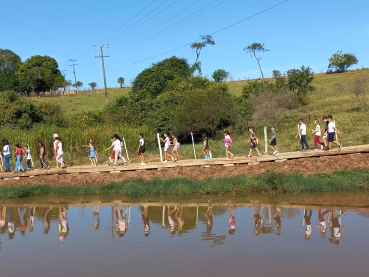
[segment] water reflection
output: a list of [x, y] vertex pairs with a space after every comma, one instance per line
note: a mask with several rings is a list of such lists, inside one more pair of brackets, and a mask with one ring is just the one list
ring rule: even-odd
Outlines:
[[[100, 206], [86, 207], [90, 210], [87, 228], [99, 231], [101, 223], [105, 227], [110, 225], [112, 230], [121, 238], [127, 234], [130, 224], [132, 210], [136, 218], [140, 218], [143, 237], [149, 237], [152, 233], [153, 224], [168, 233], [170, 237], [178, 237], [189, 234], [194, 230], [200, 228], [202, 241], [212, 241], [212, 246], [223, 245], [227, 237], [226, 232], [214, 232], [214, 222], [220, 222], [227, 214], [228, 229], [228, 235], [235, 235], [238, 224], [236, 217], [242, 222], [244, 227], [252, 229], [254, 235], [275, 234], [280, 237], [282, 233], [282, 221], [294, 221], [301, 212], [303, 220], [299, 223], [304, 232], [304, 240], [309, 240], [313, 237], [312, 222], [313, 214], [317, 212], [317, 220], [316, 227], [320, 230], [319, 236], [324, 239], [329, 227], [329, 243], [339, 244], [345, 226], [341, 224], [342, 219], [347, 213], [343, 210], [338, 211], [332, 210], [295, 209], [267, 206], [238, 207], [230, 205], [228, 207], [201, 206], [172, 205], [164, 206], [146, 204], [141, 206], [120, 205], [104, 206], [102, 212]], [[81, 223], [81, 216], [75, 216], [80, 212], [84, 213], [85, 207], [71, 207], [65, 206], [45, 206], [41, 207], [31, 206], [4, 206], [0, 208], [0, 235], [6, 234], [10, 240], [14, 239], [17, 233], [23, 237], [28, 233], [34, 233], [35, 225], [39, 223], [43, 226], [42, 231], [47, 236], [53, 229], [57, 229], [60, 241], [66, 240], [70, 233], [68, 214], [72, 208], [74, 215], [73, 224], [77, 225]], [[249, 212], [252, 216], [252, 225], [243, 220]], [[135, 225], [133, 232], [139, 231]], [[109, 209], [111, 209], [111, 216], [109, 221]], [[204, 224], [199, 226], [198, 222]]]

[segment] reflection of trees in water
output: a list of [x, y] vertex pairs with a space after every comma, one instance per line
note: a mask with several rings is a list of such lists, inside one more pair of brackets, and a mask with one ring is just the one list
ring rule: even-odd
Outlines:
[[369, 212], [359, 212], [358, 214], [363, 217], [365, 218], [369, 218]]

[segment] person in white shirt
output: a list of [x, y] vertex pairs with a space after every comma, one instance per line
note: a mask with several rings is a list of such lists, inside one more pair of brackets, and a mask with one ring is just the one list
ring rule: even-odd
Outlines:
[[336, 127], [335, 122], [333, 122], [333, 118], [332, 115], [328, 115], [327, 117], [328, 123], [328, 149], [326, 150], [331, 150], [332, 148], [332, 143], [337, 144], [340, 150], [342, 148], [342, 144], [335, 140], [336, 131], [339, 135], [340, 133]]
[[[300, 136], [300, 140], [301, 148], [302, 146], [301, 152], [308, 152], [309, 150], [309, 146], [306, 137], [306, 126], [303, 121], [303, 119], [299, 119], [299, 130], [295, 138], [298, 138], [296, 137]], [[305, 151], [304, 146], [306, 146], [306, 150]]]
[[57, 163], [56, 164], [56, 168], [59, 168], [59, 164], [60, 164], [60, 168], [64, 168], [65, 166], [65, 164], [63, 158], [64, 153], [63, 150], [63, 143], [60, 137], [57, 137], [56, 139], [57, 143], [56, 154], [57, 154], [56, 159]]
[[312, 133], [315, 134], [314, 138], [314, 142], [315, 150], [319, 150], [318, 149], [319, 144], [323, 146], [324, 147], [325, 147], [325, 143], [321, 142], [320, 140], [321, 132], [321, 128], [319, 122], [319, 120], [317, 119], [315, 119], [314, 122], [316, 125], [315, 130], [312, 130]]
[[121, 142], [122, 140], [119, 135], [115, 134], [112, 137], [113, 142], [112, 143], [112, 144], [109, 148], [105, 149], [107, 150], [112, 148], [114, 152], [114, 161], [112, 165], [115, 166], [117, 166], [118, 158], [119, 158], [123, 160], [123, 165], [128, 165], [127, 161], [126, 160], [122, 154], [122, 147]]
[[304, 225], [301, 221], [300, 223], [301, 227], [305, 230], [305, 239], [308, 240], [310, 239], [312, 231], [311, 219], [312, 215], [312, 210], [305, 210], [304, 215], [305, 227]]
[[138, 153], [141, 159], [141, 165], [146, 165], [145, 156], [144, 158], [145, 148], [145, 142], [143, 133], [139, 133], [139, 140]]
[[164, 139], [161, 138], [161, 141], [165, 143], [164, 146], [164, 159], [163, 163], [167, 163], [168, 159], [167, 156], [171, 157], [171, 160], [174, 161], [174, 157], [168, 153], [168, 150], [171, 145], [171, 143], [170, 138], [168, 133], [164, 133]]
[[10, 164], [9, 160], [11, 156], [11, 148], [9, 143], [7, 139], [3, 139], [2, 141], [3, 147], [3, 151], [5, 167], [5, 172], [10, 172]]
[[28, 143], [27, 145], [24, 146], [25, 154], [26, 163], [27, 167], [27, 171], [33, 170], [32, 169], [32, 158], [31, 154]]

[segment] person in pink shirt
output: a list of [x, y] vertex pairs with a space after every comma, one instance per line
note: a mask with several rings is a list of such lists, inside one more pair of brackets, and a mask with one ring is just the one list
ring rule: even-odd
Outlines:
[[14, 145], [16, 146], [15, 152], [16, 158], [16, 162], [15, 169], [14, 173], [24, 172], [25, 171], [23, 167], [21, 162], [22, 158], [22, 152], [23, 154], [22, 147], [18, 144]]
[[224, 138], [223, 140], [225, 143], [226, 153], [226, 157], [228, 160], [229, 156], [228, 156], [230, 153], [230, 158], [232, 159], [234, 155], [234, 154], [229, 151], [229, 149], [232, 145], [232, 137], [231, 139], [230, 134], [229, 132], [225, 130], [223, 134], [224, 134]]

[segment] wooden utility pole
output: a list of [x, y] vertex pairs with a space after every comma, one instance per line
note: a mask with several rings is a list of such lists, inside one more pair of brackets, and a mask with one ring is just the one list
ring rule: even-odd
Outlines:
[[100, 56], [95, 56], [95, 58], [101, 58], [102, 60], [102, 68], [104, 81], [105, 95], [106, 105], [108, 106], [109, 103], [108, 96], [106, 81], [106, 77], [104, 63], [104, 57], [110, 57], [108, 56], [104, 56], [103, 53], [103, 48], [108, 48], [108, 46], [100, 45], [102, 46], [93, 46], [96, 48], [100, 48]]
[[[69, 66], [73, 66], [73, 70], [75, 82], [75, 86], [76, 84], [77, 80], [76, 82], [76, 77], [75, 66], [79, 64], [75, 64], [74, 62], [78, 60], [76, 59], [77, 60], [69, 59], [71, 60], [67, 60], [73, 63]], [[78, 94], [78, 88], [76, 85], [76, 91]]]

